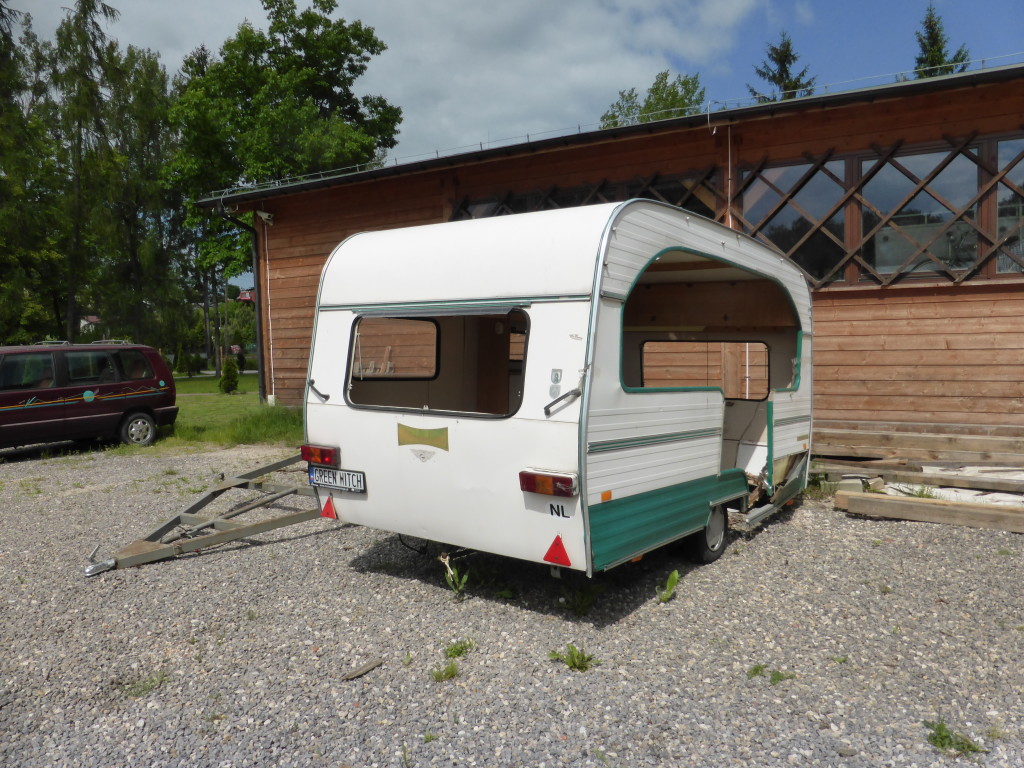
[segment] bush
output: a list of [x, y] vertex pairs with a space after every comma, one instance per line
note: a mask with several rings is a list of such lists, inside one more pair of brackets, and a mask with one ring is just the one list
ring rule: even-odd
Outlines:
[[230, 394], [238, 390], [238, 367], [234, 357], [227, 357], [224, 364], [223, 373], [219, 382], [220, 391], [226, 394]]
[[246, 358], [244, 352], [239, 351], [236, 355], [237, 368], [239, 373], [243, 372], [247, 369], [246, 362]]

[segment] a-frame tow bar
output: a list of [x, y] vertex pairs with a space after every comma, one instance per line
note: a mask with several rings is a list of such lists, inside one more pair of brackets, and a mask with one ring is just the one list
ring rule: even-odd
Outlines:
[[[259, 478], [299, 462], [301, 455], [294, 456], [266, 465], [232, 478], [225, 479], [185, 510], [144, 537], [124, 547], [108, 559], [97, 562], [94, 559], [98, 545], [89, 558], [91, 564], [85, 568], [85, 576], [93, 576], [109, 570], [125, 568], [174, 557], [323, 516], [318, 508], [290, 513], [254, 522], [240, 522], [231, 519], [251, 510], [271, 504], [290, 495], [314, 496], [313, 487], [271, 484]], [[266, 495], [213, 517], [200, 516], [197, 512], [226, 492], [233, 489], [259, 490]]]

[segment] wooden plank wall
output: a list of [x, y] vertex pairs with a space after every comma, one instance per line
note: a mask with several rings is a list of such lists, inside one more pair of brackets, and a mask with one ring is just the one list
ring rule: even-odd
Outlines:
[[1024, 383], [1024, 284], [995, 285], [964, 284], [959, 286], [818, 292], [814, 297], [815, 444], [818, 454], [926, 459], [1007, 460], [1007, 455], [1024, 452]]

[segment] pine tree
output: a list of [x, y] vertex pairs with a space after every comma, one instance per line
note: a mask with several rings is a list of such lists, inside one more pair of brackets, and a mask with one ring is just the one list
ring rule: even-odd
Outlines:
[[969, 54], [965, 45], [961, 45], [951, 58], [948, 53], [949, 37], [945, 34], [942, 19], [936, 12], [934, 4], [930, 1], [925, 17], [922, 22], [922, 29], [915, 34], [919, 48], [919, 52], [915, 59], [915, 75], [917, 79], [928, 78], [966, 71], [969, 61]]
[[767, 57], [760, 66], [755, 67], [755, 74], [774, 88], [774, 92], [768, 94], [747, 84], [748, 89], [757, 102], [764, 103], [813, 95], [816, 77], [807, 78], [808, 68], [804, 68], [794, 75], [793, 69], [800, 56], [796, 53], [791, 39], [787, 32], [782, 31], [779, 43], [775, 45], [769, 44], [767, 48]]

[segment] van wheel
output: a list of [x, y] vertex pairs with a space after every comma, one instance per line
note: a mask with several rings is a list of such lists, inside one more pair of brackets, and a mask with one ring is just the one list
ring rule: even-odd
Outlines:
[[155, 420], [147, 414], [142, 412], [129, 415], [122, 424], [120, 430], [120, 441], [126, 445], [147, 446], [154, 441], [156, 434]]
[[689, 558], [693, 561], [700, 564], [708, 564], [718, 559], [724, 551], [727, 544], [728, 518], [725, 508], [720, 505], [712, 508], [707, 526], [701, 531], [691, 536], [687, 541]]

